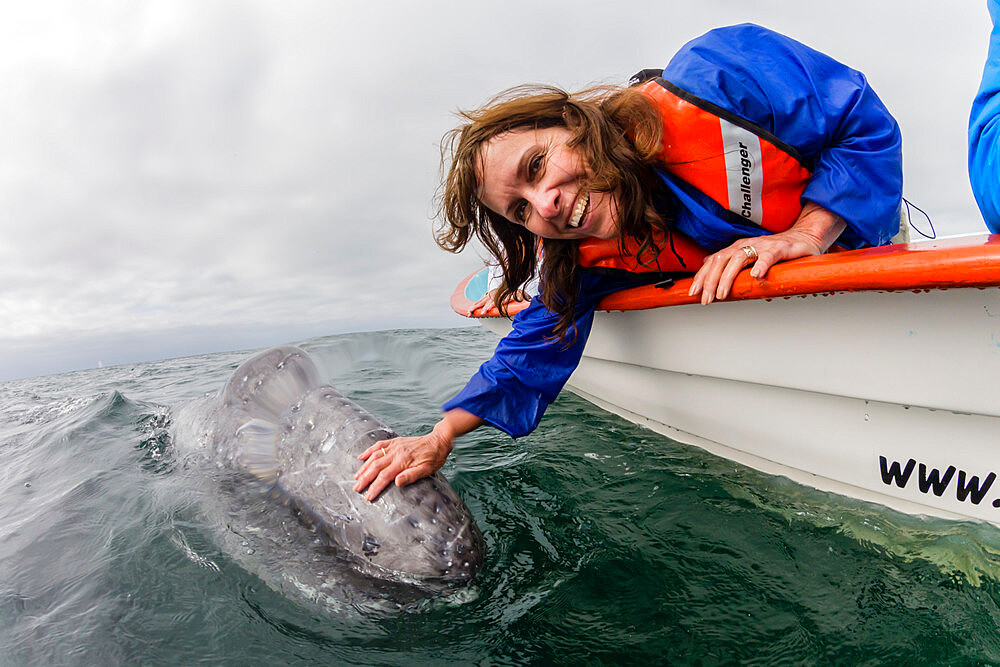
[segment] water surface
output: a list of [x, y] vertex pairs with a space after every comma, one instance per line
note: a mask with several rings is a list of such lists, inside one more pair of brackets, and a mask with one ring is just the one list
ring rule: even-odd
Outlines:
[[[485, 535], [488, 557], [473, 587], [448, 598], [377, 607], [351, 598], [338, 605], [317, 605], [293, 591], [275, 589], [270, 556], [222, 539], [210, 520], [213, 497], [174, 456], [170, 424], [177, 406], [218, 389], [248, 353], [227, 353], [0, 383], [0, 643], [4, 664], [262, 663], [497, 664], [603, 662], [878, 664], [1000, 662], [1000, 531], [989, 526], [917, 518], [809, 489], [734, 464], [635, 426], [565, 392], [534, 434], [516, 442], [487, 427], [462, 439], [443, 471], [469, 506]], [[380, 332], [319, 338], [304, 342], [328, 381], [404, 435], [420, 433], [434, 425], [440, 404], [458, 390], [496, 342], [479, 329]]]

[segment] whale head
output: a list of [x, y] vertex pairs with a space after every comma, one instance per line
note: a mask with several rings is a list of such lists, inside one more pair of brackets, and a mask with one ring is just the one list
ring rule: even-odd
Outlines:
[[372, 503], [353, 490], [355, 472], [360, 465], [359, 455], [373, 443], [397, 435], [378, 419], [328, 385], [321, 384], [316, 366], [302, 349], [282, 346], [257, 355], [238, 366], [218, 398], [217, 424], [225, 425], [214, 429], [216, 457], [261, 483], [275, 500], [273, 512], [293, 511], [300, 521], [331, 544], [351, 555], [359, 570], [371, 576], [424, 586], [455, 586], [469, 583], [483, 563], [483, 538], [468, 508], [440, 472], [405, 487], [390, 486]]

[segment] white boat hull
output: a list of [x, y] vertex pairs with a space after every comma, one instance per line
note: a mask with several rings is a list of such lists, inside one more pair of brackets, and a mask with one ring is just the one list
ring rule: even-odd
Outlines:
[[[680, 306], [623, 312], [598, 312], [582, 361], [567, 387], [601, 407], [668, 436], [766, 472], [780, 474], [810, 486], [888, 505], [905, 512], [955, 518], [975, 518], [1000, 525], [1000, 362], [1000, 288], [959, 288], [912, 292], [858, 292]], [[505, 318], [483, 318], [480, 323], [502, 335], [511, 327]]]

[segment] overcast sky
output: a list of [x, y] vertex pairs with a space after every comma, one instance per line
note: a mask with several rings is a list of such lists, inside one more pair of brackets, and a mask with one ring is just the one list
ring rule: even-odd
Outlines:
[[555, 83], [573, 89], [592, 83], [623, 82], [638, 69], [663, 66], [683, 43], [713, 27], [750, 20], [784, 32], [862, 70], [900, 123], [904, 138], [905, 196], [929, 212], [940, 235], [985, 230], [968, 185], [965, 142], [969, 107], [981, 74], [990, 24], [984, 0], [797, 0], [660, 0], [656, 2], [226, 2], [209, 0], [18, 2], [0, 4], [0, 380], [68, 370], [273, 344], [344, 331], [461, 325], [447, 304], [456, 283], [481, 263], [473, 250], [455, 257], [437, 248], [431, 234], [441, 135], [455, 123], [454, 110], [476, 105], [503, 88], [523, 82]]

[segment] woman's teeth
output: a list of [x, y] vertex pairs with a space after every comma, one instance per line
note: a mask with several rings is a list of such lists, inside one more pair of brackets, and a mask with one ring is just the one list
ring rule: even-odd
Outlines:
[[584, 214], [589, 203], [589, 193], [583, 194], [585, 195], [580, 196], [575, 206], [571, 217], [567, 225], [570, 228], [578, 228], [581, 224]]

